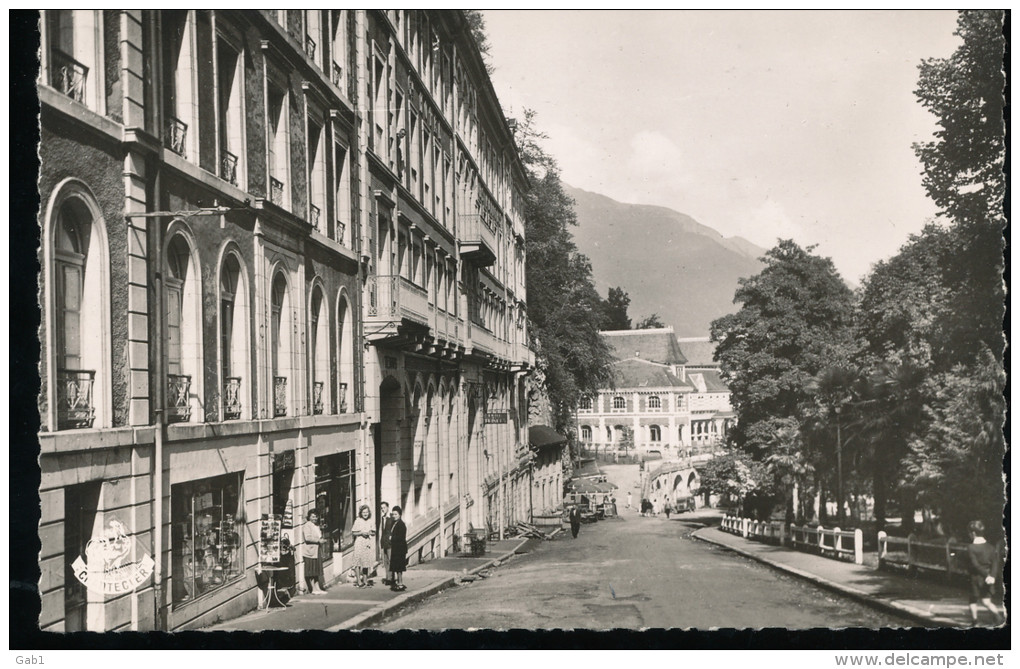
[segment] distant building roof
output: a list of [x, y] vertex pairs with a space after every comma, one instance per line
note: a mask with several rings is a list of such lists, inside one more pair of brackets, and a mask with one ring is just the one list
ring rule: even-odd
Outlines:
[[688, 366], [694, 366], [699, 367], [703, 366], [714, 367], [718, 367], [720, 364], [713, 360], [715, 345], [708, 337], [697, 337], [695, 338], [678, 338], [677, 341], [682, 354], [686, 357]]
[[671, 371], [668, 366], [657, 364], [643, 359], [632, 358], [625, 360], [618, 360], [613, 363], [615, 388], [669, 387], [684, 388], [691, 388], [690, 384], [684, 382]]
[[609, 347], [612, 354], [617, 360], [624, 360], [630, 358], [638, 358], [666, 365], [684, 364], [688, 361], [677, 342], [672, 327], [650, 329], [602, 331], [601, 334]]
[[722, 393], [729, 392], [729, 388], [722, 379], [719, 370], [706, 369], [697, 371], [688, 371], [687, 377], [691, 383], [699, 392], [714, 393]]

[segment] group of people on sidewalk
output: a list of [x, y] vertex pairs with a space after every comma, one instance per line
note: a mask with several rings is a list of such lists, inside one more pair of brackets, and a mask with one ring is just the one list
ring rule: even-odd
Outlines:
[[[368, 505], [362, 505], [351, 529], [354, 540], [353, 561], [352, 567], [355, 580], [354, 586], [360, 588], [371, 587], [370, 573], [377, 565], [376, 537], [382, 556], [383, 584], [390, 586], [391, 590], [399, 592], [407, 589], [403, 582], [403, 574], [407, 567], [407, 530], [402, 518], [402, 509], [398, 505], [390, 509], [388, 503], [382, 502], [378, 527], [373, 523], [371, 511]], [[306, 514], [306, 522], [300, 527], [300, 545], [299, 552], [303, 560], [305, 581], [308, 594], [319, 595], [326, 593], [320, 547], [326, 541], [319, 526], [318, 513], [313, 509]]]

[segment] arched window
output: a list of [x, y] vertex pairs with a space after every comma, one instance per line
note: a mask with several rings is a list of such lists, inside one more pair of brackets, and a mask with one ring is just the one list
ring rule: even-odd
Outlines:
[[250, 396], [250, 370], [247, 366], [250, 357], [248, 353], [248, 307], [247, 292], [239, 260], [235, 254], [230, 253], [225, 256], [220, 274], [220, 343], [219, 348], [222, 397], [222, 420], [240, 420], [243, 411], [248, 416], [249, 409], [242, 398]]
[[588, 397], [582, 397], [580, 400], [580, 410], [585, 411], [591, 411], [593, 406], [592, 398]]
[[650, 396], [647, 401], [647, 405], [648, 409], [653, 411], [657, 411], [661, 409], [661, 401], [660, 397], [656, 396]]
[[109, 346], [108, 307], [106, 297], [109, 293], [104, 231], [98, 208], [82, 188], [71, 185], [60, 197], [52, 224], [52, 273], [49, 280], [51, 287], [52, 350], [50, 382], [52, 390], [51, 429], [61, 430], [109, 426], [109, 375], [107, 371]]
[[615, 396], [612, 402], [612, 406], [614, 411], [622, 411], [626, 409], [626, 399], [622, 396]]
[[338, 300], [337, 309], [337, 355], [339, 371], [337, 393], [339, 413], [347, 413], [354, 397], [349, 397], [348, 390], [354, 388], [354, 373], [355, 375], [353, 320], [348, 302], [345, 295], [341, 294]]
[[287, 416], [289, 403], [288, 384], [288, 376], [290, 369], [290, 314], [287, 282], [282, 273], [278, 272], [273, 279], [271, 294], [271, 316], [270, 373], [272, 378], [273, 406], [273, 417]]
[[587, 442], [592, 442], [592, 430], [590, 426], [585, 425], [581, 427], [581, 440]]
[[329, 357], [329, 343], [328, 312], [321, 288], [317, 286], [313, 289], [311, 305], [310, 326], [309, 330], [310, 340], [309, 352], [310, 356], [311, 398], [312, 413], [316, 415], [326, 413], [325, 408], [331, 404], [329, 398], [330, 393], [328, 380], [330, 370]]
[[199, 392], [202, 369], [201, 356], [199, 270], [194, 265], [190, 245], [183, 233], [172, 234], [165, 250], [165, 301], [164, 305], [166, 346], [165, 357], [167, 377], [166, 417], [168, 422], [184, 422], [197, 421], [202, 418]]
[[649, 428], [649, 436], [651, 442], [661, 442], [661, 428], [657, 425], [650, 425]]

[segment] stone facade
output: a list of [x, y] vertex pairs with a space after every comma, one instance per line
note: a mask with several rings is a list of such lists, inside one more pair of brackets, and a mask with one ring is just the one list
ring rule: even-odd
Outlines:
[[[309, 509], [318, 509], [332, 542], [324, 553], [328, 576], [339, 576], [356, 507], [386, 501], [404, 506], [413, 563], [450, 552], [470, 526], [498, 530], [525, 516], [527, 403], [522, 381], [534, 364], [525, 326], [524, 227], [518, 204], [527, 180], [479, 55], [459, 12], [322, 10], [49, 10], [41, 12], [40, 274], [43, 355], [40, 364], [42, 629], [63, 631], [195, 628], [255, 607], [262, 517], [276, 515], [292, 539]], [[153, 559], [153, 573], [136, 587], [98, 593], [82, 585], [70, 565], [99, 546], [130, 546], [130, 565]]]

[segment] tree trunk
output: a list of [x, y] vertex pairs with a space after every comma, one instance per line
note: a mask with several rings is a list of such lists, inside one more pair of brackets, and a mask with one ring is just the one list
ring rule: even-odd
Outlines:
[[873, 484], [874, 506], [874, 513], [877, 531], [881, 531], [885, 529], [887, 511], [886, 510], [887, 484], [884, 467], [877, 467], [874, 473]]

